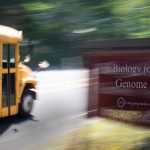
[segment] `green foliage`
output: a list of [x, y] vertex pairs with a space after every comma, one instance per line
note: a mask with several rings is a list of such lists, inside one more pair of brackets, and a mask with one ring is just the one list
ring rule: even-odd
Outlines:
[[37, 12], [41, 12], [42, 10], [42, 12], [46, 11], [50, 11], [57, 8], [57, 5], [56, 4], [52, 4], [46, 3], [48, 4], [41, 2], [30, 2], [28, 3], [23, 3], [22, 6], [23, 6], [25, 10], [30, 12], [31, 11], [33, 13]]
[[[105, 38], [129, 38], [150, 37], [150, 28], [149, 30], [150, 22], [150, 5], [149, 1], [145, 0], [125, 0], [127, 1], [118, 0], [114, 1], [110, 0], [93, 0], [95, 1], [87, 0], [64, 0], [60, 1], [56, 0], [32, 0], [28, 1], [24, 0], [14, 0], [10, 2], [2, 0], [0, 3], [2, 3], [1, 11], [0, 16], [2, 23], [10, 24], [10, 26], [15, 25], [19, 27], [24, 29], [28, 36], [32, 38], [44, 39], [49, 38], [53, 40], [57, 40], [56, 37], [60, 39], [57, 35], [62, 34], [62, 39], [64, 42], [64, 37], [72, 32], [72, 30], [90, 28], [95, 27], [97, 30], [94, 32], [83, 35], [79, 35], [79, 37], [96, 38], [104, 39]], [[8, 15], [10, 21], [7, 21]], [[75, 34], [71, 36], [76, 36]], [[53, 35], [56, 34], [56, 36]]]
[[[93, 39], [112, 39], [135, 38], [141, 38], [150, 37], [150, 2], [147, 0], [114, 0], [116, 1], [108, 0], [45, 0], [10, 0], [12, 1], [0, 0], [0, 19], [2, 24], [14, 27], [18, 29], [23, 30], [24, 37], [32, 40], [36, 40], [40, 41], [40, 44], [49, 47], [49, 49], [57, 50], [66, 51], [73, 49], [75, 49], [77, 45], [79, 45], [82, 40]], [[90, 32], [84, 32], [92, 28], [96, 29]], [[78, 33], [73, 32], [78, 30]]]

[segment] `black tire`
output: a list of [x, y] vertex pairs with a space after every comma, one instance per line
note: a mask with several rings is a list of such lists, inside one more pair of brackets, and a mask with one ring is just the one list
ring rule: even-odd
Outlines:
[[21, 98], [21, 102], [19, 108], [19, 115], [21, 116], [25, 116], [30, 115], [31, 110], [32, 112], [33, 104], [34, 96], [33, 92], [28, 89], [26, 89], [23, 93], [23, 94]]

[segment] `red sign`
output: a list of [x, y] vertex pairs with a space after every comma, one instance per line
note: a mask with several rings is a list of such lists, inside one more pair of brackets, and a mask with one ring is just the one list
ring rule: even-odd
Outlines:
[[[90, 68], [91, 72], [90, 75], [90, 88], [89, 93], [90, 91], [89, 100], [89, 109], [94, 109], [94, 104], [90, 101], [92, 101], [98, 105], [97, 108], [108, 108], [112, 109], [131, 110], [137, 110], [141, 111], [150, 110], [150, 52], [148, 51], [130, 51], [122, 52], [118, 51], [120, 52], [106, 52], [90, 53], [86, 55], [86, 65]], [[97, 100], [96, 100], [91, 97], [95, 97], [95, 94], [93, 89], [96, 86], [92, 86], [92, 79], [97, 77], [98, 79], [97, 87], [98, 93]], [[96, 70], [94, 71], [91, 70]]]
[[114, 62], [109, 61], [98, 64], [97, 65], [99, 72], [99, 94], [100, 106], [103, 107], [108, 107], [117, 109], [136, 110], [145, 110], [150, 109], [150, 62], [146, 61], [142, 61], [138, 60], [140, 61], [135, 63], [132, 61], [112, 61]]

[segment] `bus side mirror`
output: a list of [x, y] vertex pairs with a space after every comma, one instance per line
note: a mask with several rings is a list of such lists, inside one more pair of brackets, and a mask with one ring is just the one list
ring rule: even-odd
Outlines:
[[30, 55], [26, 55], [28, 56], [25, 56], [24, 61], [24, 63], [29, 63], [31, 59]]
[[50, 66], [49, 62], [45, 60], [45, 61], [40, 62], [38, 65], [39, 68], [42, 69], [46, 69]]

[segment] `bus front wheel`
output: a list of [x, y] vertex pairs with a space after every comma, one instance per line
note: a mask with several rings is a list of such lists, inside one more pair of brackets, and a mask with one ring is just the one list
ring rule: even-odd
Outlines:
[[19, 114], [22, 116], [29, 115], [32, 110], [33, 106], [33, 102], [34, 98], [33, 92], [27, 89], [27, 90], [24, 91], [21, 99]]

